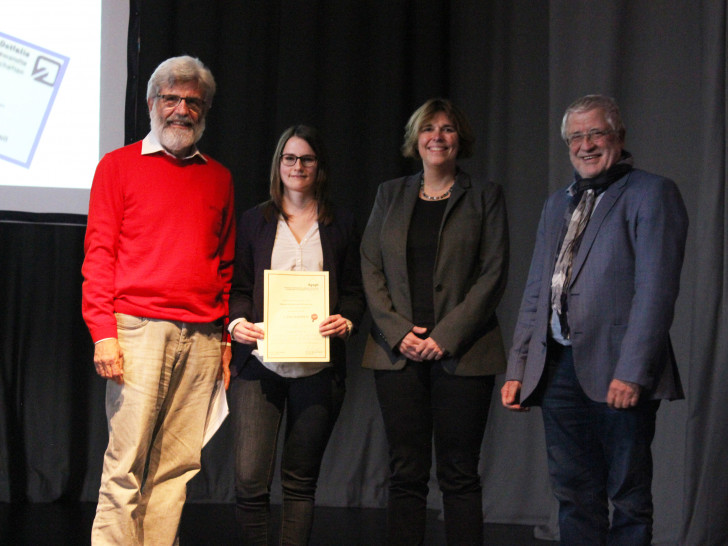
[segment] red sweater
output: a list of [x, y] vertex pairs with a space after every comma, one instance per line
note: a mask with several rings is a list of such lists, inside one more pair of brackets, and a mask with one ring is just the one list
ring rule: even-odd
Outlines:
[[91, 190], [85, 249], [82, 311], [93, 341], [118, 336], [114, 312], [146, 317], [188, 322], [211, 322], [227, 315], [227, 303], [234, 257], [234, 193], [231, 174], [225, 167], [210, 158], [205, 162], [199, 157], [188, 160], [179, 160], [163, 152], [141, 155], [141, 141], [106, 154], [98, 165]]

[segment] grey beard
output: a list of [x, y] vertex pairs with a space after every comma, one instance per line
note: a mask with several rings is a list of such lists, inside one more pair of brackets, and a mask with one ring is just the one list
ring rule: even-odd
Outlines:
[[204, 118], [200, 120], [189, 129], [180, 129], [166, 125], [165, 120], [161, 119], [159, 115], [152, 115], [151, 120], [151, 129], [159, 141], [162, 146], [173, 154], [187, 149], [194, 145], [201, 137], [205, 128], [205, 122]]

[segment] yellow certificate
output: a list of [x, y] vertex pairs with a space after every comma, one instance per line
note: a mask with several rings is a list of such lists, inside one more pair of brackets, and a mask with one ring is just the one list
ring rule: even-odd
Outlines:
[[322, 336], [319, 331], [320, 322], [329, 316], [329, 271], [310, 272], [265, 270], [264, 275], [264, 322], [265, 340], [263, 357], [266, 362], [330, 362], [329, 338]]

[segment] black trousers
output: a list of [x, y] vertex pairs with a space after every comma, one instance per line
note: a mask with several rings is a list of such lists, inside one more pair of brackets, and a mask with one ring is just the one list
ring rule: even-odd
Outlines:
[[389, 445], [390, 473], [387, 532], [389, 545], [408, 545], [423, 544], [425, 532], [425, 518], [431, 465], [433, 433], [436, 458], [437, 477], [443, 500], [447, 540], [449, 545], [483, 545], [482, 489], [478, 469], [480, 454], [494, 383], [494, 376], [463, 377], [449, 374], [436, 362], [409, 362], [402, 370], [386, 371], [375, 370], [375, 383]]

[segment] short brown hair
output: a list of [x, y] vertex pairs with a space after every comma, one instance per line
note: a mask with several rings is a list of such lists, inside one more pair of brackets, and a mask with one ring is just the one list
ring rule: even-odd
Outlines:
[[427, 101], [411, 115], [405, 127], [404, 141], [401, 150], [404, 157], [413, 158], [419, 158], [418, 143], [418, 137], [421, 129], [426, 124], [439, 112], [444, 112], [453, 124], [458, 134], [459, 143], [458, 158], [466, 158], [472, 156], [475, 138], [470, 125], [464, 113], [448, 99], [440, 98], [432, 98]]

